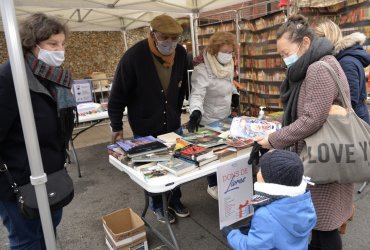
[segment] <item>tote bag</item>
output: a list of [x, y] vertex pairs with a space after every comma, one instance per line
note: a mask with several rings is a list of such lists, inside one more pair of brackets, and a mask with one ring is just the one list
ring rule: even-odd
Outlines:
[[[310, 177], [313, 182], [319, 184], [324, 184], [336, 182], [341, 183], [350, 183], [361, 182], [370, 180], [370, 126], [355, 114], [346, 95], [342, 84], [332, 68], [328, 63], [322, 62], [338, 85], [340, 95], [343, 101], [343, 107], [333, 105], [326, 122], [317, 132], [304, 140], [306, 144], [300, 155], [304, 165], [304, 174]], [[333, 110], [341, 110], [343, 111], [333, 114]]]

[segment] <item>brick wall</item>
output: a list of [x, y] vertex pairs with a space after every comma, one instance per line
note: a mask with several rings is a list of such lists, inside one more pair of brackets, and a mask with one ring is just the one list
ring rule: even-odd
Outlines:
[[[64, 67], [72, 70], [74, 79], [80, 79], [90, 75], [93, 72], [105, 72], [108, 77], [113, 76], [117, 65], [124, 52], [124, 44], [122, 32], [71, 32], [66, 42], [66, 60], [64, 64]], [[148, 28], [140, 28], [142, 29], [131, 30], [127, 32], [127, 39], [128, 47], [130, 47], [139, 41], [147, 37], [148, 33]], [[0, 34], [0, 63], [4, 63], [8, 58], [7, 48], [5, 40], [5, 36], [2, 31]]]

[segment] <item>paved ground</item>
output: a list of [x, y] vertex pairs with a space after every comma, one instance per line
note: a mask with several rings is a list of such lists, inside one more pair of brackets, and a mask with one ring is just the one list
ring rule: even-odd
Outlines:
[[[119, 171], [109, 164], [104, 144], [94, 145], [77, 150], [80, 161], [83, 177], [78, 179], [75, 165], [70, 165], [69, 170], [75, 182], [75, 197], [71, 204], [65, 208], [62, 222], [58, 229], [58, 248], [65, 250], [90, 249], [107, 249], [104, 239], [104, 233], [101, 220], [102, 216], [119, 209], [127, 207], [131, 207], [135, 212], [140, 213], [143, 206], [143, 191], [129, 179], [127, 175]], [[201, 179], [182, 186], [183, 196], [183, 201], [191, 210], [191, 217], [178, 220], [173, 227], [182, 249], [229, 249], [218, 228], [218, 204], [206, 192], [206, 179]], [[370, 249], [370, 184], [361, 195], [355, 194], [356, 212], [354, 219], [347, 227], [347, 234], [343, 236], [344, 249], [355, 250], [363, 250]], [[157, 237], [147, 230], [147, 236], [150, 249], [167, 249]], [[0, 225], [0, 250], [8, 249], [7, 234], [4, 227]], [[155, 223], [153, 214], [148, 215]], [[165, 231], [165, 227], [161, 226], [160, 230]]]

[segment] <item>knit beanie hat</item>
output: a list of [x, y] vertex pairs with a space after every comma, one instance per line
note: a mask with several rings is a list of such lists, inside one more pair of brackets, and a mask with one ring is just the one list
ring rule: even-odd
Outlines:
[[301, 184], [304, 172], [303, 165], [302, 161], [296, 153], [285, 150], [275, 149], [264, 154], [260, 160], [260, 166], [263, 179], [267, 183], [272, 183], [289, 186], [298, 186]]

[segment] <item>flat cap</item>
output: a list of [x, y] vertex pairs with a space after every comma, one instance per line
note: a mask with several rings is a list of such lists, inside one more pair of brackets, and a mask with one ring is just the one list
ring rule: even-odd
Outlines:
[[150, 24], [152, 31], [156, 31], [160, 32], [164, 34], [174, 34], [178, 35], [182, 34], [183, 30], [183, 29], [180, 24], [177, 23], [175, 19], [167, 15], [159, 15], [152, 20]]

